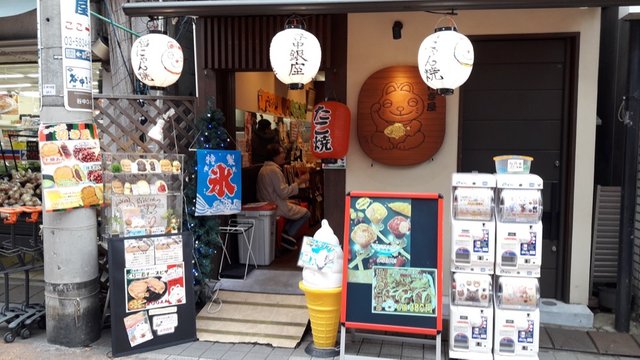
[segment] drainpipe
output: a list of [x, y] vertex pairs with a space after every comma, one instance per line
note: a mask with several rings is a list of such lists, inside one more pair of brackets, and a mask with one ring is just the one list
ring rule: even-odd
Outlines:
[[637, 177], [638, 148], [640, 112], [640, 45], [640, 22], [631, 20], [629, 30], [629, 81], [628, 86], [629, 92], [629, 106], [628, 110], [630, 119], [625, 136], [625, 147], [624, 170], [622, 182], [622, 197], [619, 242], [615, 320], [615, 329], [619, 332], [628, 332], [630, 328], [632, 289], [633, 253], [635, 218], [635, 213], [637, 201], [636, 195]]

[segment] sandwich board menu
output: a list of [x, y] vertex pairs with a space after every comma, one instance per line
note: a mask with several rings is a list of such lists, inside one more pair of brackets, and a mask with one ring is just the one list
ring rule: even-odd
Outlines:
[[421, 193], [383, 193], [351, 192], [346, 196], [345, 211], [344, 252], [341, 321], [346, 327], [371, 330], [436, 335], [442, 331], [442, 236], [443, 198], [441, 194]]
[[196, 340], [195, 311], [195, 299], [191, 258], [193, 245], [190, 232], [179, 234], [171, 234], [120, 238], [116, 237], [109, 239], [109, 264], [112, 352], [115, 357], [139, 353]]

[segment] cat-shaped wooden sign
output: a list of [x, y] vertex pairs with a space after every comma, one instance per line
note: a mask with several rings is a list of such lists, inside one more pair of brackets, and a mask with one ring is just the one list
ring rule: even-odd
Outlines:
[[385, 68], [374, 73], [362, 85], [358, 100], [357, 125], [357, 135], [361, 148], [371, 159], [387, 165], [414, 165], [429, 160], [439, 149], [443, 142], [445, 131], [445, 112], [446, 104], [445, 97], [440, 96], [423, 82], [417, 66], [395, 66]]

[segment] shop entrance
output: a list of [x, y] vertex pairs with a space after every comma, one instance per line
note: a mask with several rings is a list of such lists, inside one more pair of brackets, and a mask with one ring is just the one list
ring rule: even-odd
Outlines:
[[541, 279], [540, 283], [542, 297], [568, 301], [571, 227], [570, 222], [574, 160], [576, 71], [577, 67], [576, 34], [549, 35], [497, 36], [472, 38], [475, 54], [474, 69], [469, 79], [460, 90], [460, 109], [458, 163], [457, 167], [460, 172], [476, 171], [494, 173], [493, 156], [509, 154], [534, 156], [531, 172], [544, 179], [543, 202], [543, 246]]

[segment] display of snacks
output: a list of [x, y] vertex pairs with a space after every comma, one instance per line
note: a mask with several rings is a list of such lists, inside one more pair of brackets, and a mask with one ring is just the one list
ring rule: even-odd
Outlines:
[[489, 307], [492, 303], [492, 280], [490, 275], [483, 274], [463, 273], [454, 273], [452, 277], [451, 288], [451, 303], [454, 305], [458, 305], [480, 307]]
[[[104, 216], [105, 220], [102, 232], [106, 237], [117, 236], [129, 237], [134, 236], [155, 235], [181, 232], [183, 199], [182, 188], [182, 172], [175, 169], [182, 169], [183, 155], [175, 154], [104, 153], [103, 157], [104, 179], [104, 194], [95, 194], [105, 197]], [[70, 169], [72, 178], [74, 169]]]

